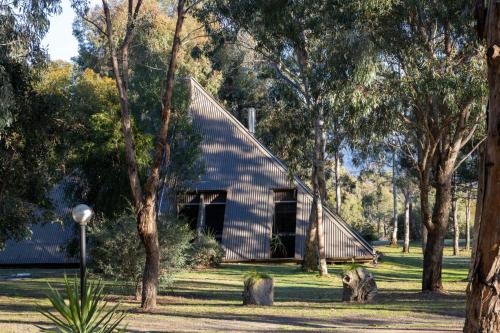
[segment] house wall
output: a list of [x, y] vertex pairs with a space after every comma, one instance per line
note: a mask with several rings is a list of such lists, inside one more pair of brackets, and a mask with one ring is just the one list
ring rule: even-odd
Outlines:
[[[312, 199], [304, 185], [290, 179], [286, 167], [264, 147], [256, 141], [246, 128], [224, 109], [192, 79], [191, 84], [191, 102], [190, 111], [194, 126], [203, 138], [201, 145], [202, 154], [205, 166], [205, 172], [200, 181], [192, 185], [192, 190], [226, 190], [227, 194], [222, 244], [226, 251], [226, 260], [260, 260], [269, 258], [274, 204], [273, 189], [298, 188], [297, 202], [296, 243], [295, 258], [302, 258]], [[331, 258], [340, 257], [371, 256], [370, 246], [359, 241], [349, 228], [343, 228], [330, 212], [325, 211], [325, 233], [327, 245], [327, 256]]]

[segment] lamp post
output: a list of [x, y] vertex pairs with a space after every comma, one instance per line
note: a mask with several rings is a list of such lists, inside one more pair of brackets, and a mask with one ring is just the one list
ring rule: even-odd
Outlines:
[[85, 302], [85, 297], [86, 273], [86, 232], [85, 228], [87, 224], [90, 220], [93, 214], [93, 212], [91, 208], [84, 204], [79, 204], [73, 208], [72, 212], [72, 216], [76, 223], [80, 224], [80, 285], [81, 307]]

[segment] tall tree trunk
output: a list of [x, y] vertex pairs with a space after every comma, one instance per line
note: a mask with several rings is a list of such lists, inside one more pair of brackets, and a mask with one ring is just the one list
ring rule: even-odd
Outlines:
[[152, 310], [156, 305], [156, 301], [160, 263], [160, 253], [157, 228], [155, 206], [150, 204], [142, 208], [138, 215], [138, 225], [137, 227], [140, 238], [145, 248], [146, 260], [143, 275], [143, 283], [142, 292], [141, 307], [146, 310]]
[[458, 256], [460, 251], [459, 246], [459, 239], [460, 233], [458, 219], [457, 199], [456, 192], [456, 186], [457, 185], [453, 184], [452, 193], [452, 203], [451, 214], [453, 225], [453, 254], [454, 256]]
[[171, 107], [174, 88], [178, 54], [181, 44], [181, 40], [180, 36], [185, 16], [185, 0], [179, 0], [177, 6], [177, 18], [171, 51], [169, 66], [167, 72], [165, 90], [162, 98], [161, 121], [160, 131], [156, 142], [150, 174], [146, 182], [144, 193], [143, 206], [138, 215], [138, 233], [145, 247], [146, 257], [145, 267], [143, 277], [143, 289], [141, 305], [143, 309], [148, 310], [153, 309], [156, 305], [156, 301], [160, 262], [160, 254], [156, 218], [156, 197], [160, 183], [160, 174], [163, 157], [165, 156], [166, 164], [170, 159], [170, 151], [167, 142], [171, 113]]
[[420, 173], [419, 182], [420, 203], [421, 219], [421, 239], [422, 251], [424, 254], [427, 245], [428, 235], [428, 231], [427, 226], [432, 224], [431, 218], [432, 220], [429, 201], [429, 194], [430, 190], [429, 181], [429, 176], [430, 172], [427, 170], [425, 170]]
[[432, 222], [430, 226], [427, 226], [428, 236], [424, 256], [422, 286], [422, 291], [427, 292], [441, 292], [443, 289], [441, 277], [444, 244], [444, 240], [448, 224], [452, 198], [452, 176], [454, 160], [446, 159], [437, 164], [436, 179], [436, 187], [435, 202], [432, 215]]
[[318, 249], [319, 261], [319, 272], [322, 277], [328, 275], [328, 271], [326, 259], [325, 244], [324, 222], [323, 215], [323, 204], [326, 200], [326, 191], [325, 168], [326, 134], [324, 126], [324, 111], [322, 106], [317, 106], [317, 114], [315, 124], [315, 159], [317, 184], [318, 186], [316, 196], [319, 196], [319, 200], [316, 201], [317, 209], [316, 208], [317, 230]]
[[447, 231], [441, 229], [439, 226], [435, 226], [435, 230], [429, 230], [427, 240], [424, 256], [423, 270], [422, 289], [423, 292], [439, 292], [443, 289], [441, 277], [444, 242], [445, 232]]
[[[312, 272], [318, 270], [319, 255], [317, 249], [318, 249], [317, 230], [317, 209], [318, 207], [316, 203], [318, 197], [317, 195], [313, 195], [313, 200], [311, 204], [311, 209], [308, 222], [308, 227], [306, 236], [305, 249], [304, 256], [302, 262], [302, 270], [308, 272]], [[318, 186], [316, 174], [317, 170], [316, 166], [313, 164], [311, 177], [312, 181], [313, 189], [313, 194], [317, 192], [318, 190]]]
[[[488, 131], [484, 161], [483, 187], [482, 200], [477, 202], [480, 209], [480, 222], [478, 226], [478, 233], [474, 243], [475, 247], [472, 259], [473, 263], [469, 277], [469, 283], [467, 291], [466, 319], [463, 332], [500, 332], [500, 295], [499, 291], [500, 279], [500, 225], [499, 221], [500, 211], [500, 100], [500, 47], [500, 3], [493, 0], [488, 1], [485, 27], [488, 50], [487, 54], [488, 58], [489, 105], [488, 116]], [[485, 5], [482, 1], [478, 2], [479, 7]], [[478, 13], [482, 15], [482, 11]]]
[[470, 188], [467, 189], [466, 208], [465, 218], [466, 226], [466, 241], [465, 250], [468, 251], [470, 250], [470, 214], [471, 206], [470, 208], [471, 202], [471, 192]]
[[338, 148], [336, 148], [335, 154], [334, 159], [335, 157], [335, 183], [336, 203], [336, 212], [340, 217], [341, 211], [341, 194], [340, 173], [340, 154], [338, 150]]
[[[307, 109], [311, 111], [314, 117], [314, 148], [312, 180], [313, 182], [313, 205], [315, 207], [315, 226], [310, 222], [306, 240], [306, 249], [302, 266], [306, 270], [310, 270], [313, 266], [312, 260], [315, 256], [313, 248], [316, 244], [317, 256], [316, 267], [319, 268], [320, 275], [328, 275], [326, 259], [323, 218], [323, 204], [326, 199], [325, 162], [326, 142], [326, 138], [324, 110], [322, 105], [315, 103], [311, 100], [309, 80], [310, 71], [309, 58], [307, 47], [308, 43], [306, 35], [303, 31], [300, 33], [301, 43], [295, 49], [298, 60], [300, 73], [305, 94], [305, 101]], [[313, 235], [314, 228], [316, 230], [315, 237]]]
[[393, 225], [391, 239], [391, 246], [397, 247], [397, 234], [398, 230], [397, 209], [397, 194], [396, 173], [396, 154], [394, 150], [392, 157], [392, 181], [393, 203], [393, 214], [392, 221]]
[[405, 196], [405, 206], [404, 227], [404, 236], [403, 253], [409, 253], [410, 245], [410, 229], [411, 207], [411, 199], [412, 193], [408, 190]]
[[[150, 173], [143, 190], [140, 181], [137, 167], [135, 145], [131, 124], [128, 95], [129, 73], [129, 47], [135, 34], [135, 24], [141, 8], [142, 0], [128, 2], [128, 10], [127, 23], [123, 39], [118, 49], [115, 49], [115, 40], [113, 32], [112, 18], [109, 5], [107, 0], [102, 0], [108, 43], [115, 80], [120, 99], [122, 130], [125, 143], [125, 153], [129, 178], [137, 219], [137, 230], [144, 247], [146, 256], [143, 279], [141, 306], [146, 311], [153, 309], [156, 305], [156, 301], [160, 264], [160, 252], [156, 220], [156, 197], [160, 180], [160, 170], [164, 153], [168, 161], [170, 157], [167, 141], [173, 91], [177, 61], [177, 56], [181, 43], [180, 36], [185, 14], [184, 8], [185, 0], [178, 0], [177, 10], [178, 14], [166, 79], [166, 84], [162, 102], [162, 115], [160, 132], [157, 138]], [[117, 63], [120, 58], [121, 66]]]
[[[308, 272], [312, 272], [317, 270], [318, 266], [317, 240], [317, 217], [316, 219], [317, 211], [316, 196], [314, 196], [313, 201], [311, 205], [311, 210], [309, 218], [306, 238], [305, 247], [304, 257], [302, 261], [302, 270]], [[313, 180], [313, 190], [317, 186]], [[315, 172], [313, 170], [313, 175]], [[315, 176], [312, 177], [315, 179]]]

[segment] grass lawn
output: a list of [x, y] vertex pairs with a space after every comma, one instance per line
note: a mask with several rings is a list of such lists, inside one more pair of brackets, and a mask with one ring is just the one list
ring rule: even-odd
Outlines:
[[[126, 294], [126, 290], [117, 283], [108, 282], [111, 301], [121, 300], [123, 308], [129, 312], [126, 320], [130, 332], [189, 332], [198, 331], [221, 332], [262, 332], [279, 331], [310, 332], [326, 331], [339, 332], [460, 332], [463, 320], [467, 271], [470, 253], [463, 253], [458, 257], [451, 256], [451, 249], [446, 247], [443, 276], [446, 293], [442, 295], [428, 295], [420, 293], [422, 255], [419, 246], [413, 246], [411, 254], [403, 255], [400, 248], [379, 246], [378, 250], [384, 254], [377, 266], [367, 265], [376, 277], [379, 293], [375, 301], [369, 304], [347, 304], [341, 302], [342, 286], [340, 275], [346, 266], [330, 265], [330, 277], [321, 278], [316, 275], [301, 272], [297, 264], [225, 264], [219, 269], [187, 272], [178, 275], [173, 290], [161, 290], [158, 309], [152, 314], [141, 313], [138, 309], [139, 304]], [[64, 270], [12, 270], [0, 269], [0, 277], [19, 272], [32, 272], [32, 278], [17, 280], [0, 280], [0, 332], [38, 332], [34, 324], [43, 325], [47, 322], [36, 312], [36, 306], [48, 307], [49, 303], [45, 298], [47, 282], [57, 286], [61, 286]], [[255, 270], [271, 274], [275, 279], [275, 307], [245, 307], [241, 306], [242, 277], [248, 270]], [[74, 269], [67, 274], [77, 273]]]

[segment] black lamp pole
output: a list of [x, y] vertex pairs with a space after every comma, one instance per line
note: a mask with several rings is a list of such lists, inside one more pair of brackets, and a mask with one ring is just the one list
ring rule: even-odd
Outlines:
[[86, 293], [85, 295], [86, 279], [86, 224], [91, 218], [93, 214], [92, 209], [86, 205], [80, 204], [73, 208], [72, 213], [73, 218], [80, 226], [80, 287], [81, 307], [83, 310], [83, 304], [85, 303]]
[[81, 223], [80, 224], [80, 286], [81, 300], [81, 304], [82, 308], [85, 301], [85, 297], [86, 297], [85, 293], [86, 279], [86, 228], [85, 224]]

